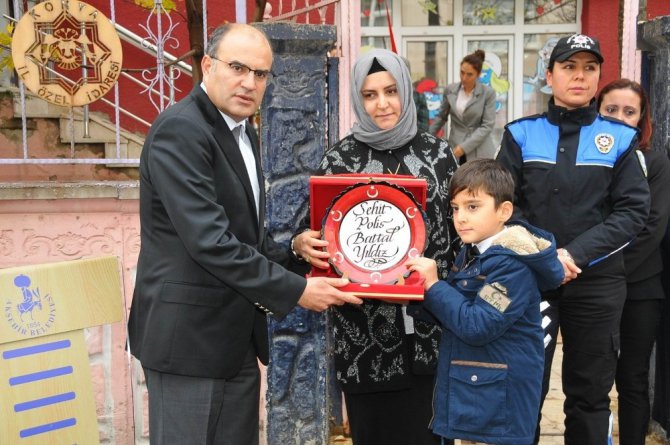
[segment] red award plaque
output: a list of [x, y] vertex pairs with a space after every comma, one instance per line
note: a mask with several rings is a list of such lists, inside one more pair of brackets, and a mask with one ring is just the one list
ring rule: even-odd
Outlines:
[[422, 208], [425, 204], [426, 181], [409, 176], [387, 175], [330, 175], [310, 178], [312, 228], [321, 231], [323, 239], [327, 240], [331, 266], [329, 270], [313, 268], [312, 275], [345, 276], [352, 282], [343, 289], [365, 298], [380, 298], [401, 301], [423, 299], [423, 280], [415, 273], [410, 274], [405, 265], [408, 260], [422, 254], [426, 243], [426, 225]]

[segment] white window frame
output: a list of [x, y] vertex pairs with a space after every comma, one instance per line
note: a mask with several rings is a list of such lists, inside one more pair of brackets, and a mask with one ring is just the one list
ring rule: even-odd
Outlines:
[[[469, 41], [507, 41], [511, 54], [514, 54], [515, 43], [515, 39], [513, 35], [491, 34], [484, 35], [470, 34], [462, 36], [462, 56], [457, 60], [460, 61], [466, 55], [468, 54], [467, 46]], [[515, 65], [513, 57], [508, 57], [508, 68], [507, 66], [508, 76], [507, 80], [510, 82], [510, 88], [508, 92], [507, 115], [507, 122], [513, 120], [515, 107], [513, 98], [517, 96], [514, 88], [515, 84]], [[455, 75], [458, 80], [460, 72]], [[457, 68], [460, 71], [460, 67]]]
[[[451, 82], [458, 78], [459, 70], [459, 63], [465, 55], [467, 39], [483, 39], [499, 40], [511, 38], [510, 55], [509, 80], [511, 84], [509, 106], [510, 110], [508, 114], [510, 120], [522, 117], [523, 103], [523, 62], [524, 50], [523, 46], [525, 34], [569, 34], [581, 31], [581, 17], [584, 0], [577, 0], [576, 23], [572, 24], [536, 24], [528, 25], [524, 24], [524, 0], [515, 0], [515, 25], [463, 26], [463, 2], [470, 0], [454, 0], [454, 26], [402, 26], [401, 2], [416, 1], [418, 0], [390, 0], [392, 4], [392, 21], [394, 29], [394, 36], [398, 49], [402, 56], [406, 54], [406, 41], [424, 41], [431, 38], [441, 41], [451, 38], [453, 43], [452, 50], [451, 65], [448, 70], [451, 75]], [[389, 37], [388, 29], [385, 25], [375, 27], [361, 27], [362, 38], [369, 37]]]

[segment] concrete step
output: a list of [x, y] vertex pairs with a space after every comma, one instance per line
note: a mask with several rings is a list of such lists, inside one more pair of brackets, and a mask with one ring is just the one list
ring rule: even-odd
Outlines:
[[[26, 117], [31, 118], [57, 118], [68, 115], [69, 108], [53, 104], [42, 99], [26, 90], [25, 99]], [[14, 96], [13, 107], [14, 116], [19, 117], [21, 116], [21, 110], [20, 93], [18, 88], [4, 86], [0, 89], [4, 92], [9, 92]]]
[[[117, 156], [117, 141], [115, 124], [108, 119], [106, 115], [93, 112], [89, 113], [88, 135], [85, 135], [83, 112], [81, 107], [74, 108], [74, 115], [71, 120], [69, 108], [51, 104], [26, 90], [25, 99], [25, 112], [27, 118], [59, 119], [60, 133], [60, 141], [69, 145], [74, 138], [74, 144], [81, 143], [87, 144], [96, 143], [101, 143], [105, 145], [105, 157], [112, 159], [139, 159], [144, 140], [142, 136], [121, 129], [119, 133], [119, 148]], [[20, 118], [22, 114], [19, 88], [8, 86], [2, 86], [0, 92], [12, 93], [14, 117]], [[107, 167], [123, 167], [136, 166], [139, 164], [117, 164], [109, 163]]]
[[[115, 125], [105, 117], [95, 113], [89, 113], [89, 132], [87, 137], [85, 134], [83, 114], [76, 112], [71, 120], [69, 116], [60, 118], [60, 140], [65, 143], [70, 143], [74, 136], [75, 143], [105, 143], [105, 157], [112, 159], [139, 159], [144, 142], [143, 138], [132, 133], [121, 130], [119, 137], [119, 149], [117, 155], [116, 132]], [[137, 166], [140, 164], [117, 164], [111, 163], [106, 165], [109, 167], [122, 167]], [[74, 123], [74, 132], [71, 130]]]

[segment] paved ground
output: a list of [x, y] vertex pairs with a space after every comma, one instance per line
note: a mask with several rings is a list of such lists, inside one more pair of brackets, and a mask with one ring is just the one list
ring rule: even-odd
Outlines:
[[[543, 408], [542, 431], [540, 445], [563, 445], [564, 420], [563, 409], [563, 401], [564, 399], [561, 386], [561, 379], [560, 375], [562, 358], [562, 346], [559, 344], [556, 351], [556, 355], [553, 362], [551, 388], [546, 400]], [[616, 417], [617, 408], [616, 395], [616, 390], [611, 392], [612, 406], [611, 410], [615, 413], [614, 432], [614, 444], [618, 445], [618, 435]], [[351, 445], [352, 441], [343, 435], [339, 435], [332, 438], [331, 445]], [[657, 437], [651, 435], [647, 437], [646, 445], [670, 445], [669, 441], [664, 441]], [[475, 444], [472, 442], [467, 442], [463, 441], [461, 445]]]

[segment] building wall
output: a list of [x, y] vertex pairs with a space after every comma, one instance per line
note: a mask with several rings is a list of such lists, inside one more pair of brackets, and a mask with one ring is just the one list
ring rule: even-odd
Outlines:
[[[111, 198], [84, 198], [101, 192], [99, 188], [80, 186], [77, 193], [60, 187], [11, 189], [4, 186], [0, 189], [0, 268], [55, 262], [114, 254], [120, 259], [124, 299], [128, 310], [134, 284], [135, 270], [139, 248], [139, 228], [138, 203], [137, 199]], [[86, 329], [85, 334], [90, 360], [90, 368], [101, 443], [123, 445], [149, 442], [140, 438], [147, 431], [143, 419], [147, 402], [141, 392], [134, 392], [131, 383], [131, 363], [125, 350], [126, 338], [126, 322], [122, 322]], [[54, 199], [63, 193], [71, 193], [72, 199]], [[135, 425], [139, 427], [137, 443], [135, 437]]]
[[656, 17], [670, 15], [670, 1], [666, 0], [647, 0], [647, 20], [650, 20]]
[[620, 77], [621, 67], [620, 55], [621, 53], [621, 39], [619, 34], [620, 30], [618, 26], [612, 26], [613, 23], [618, 23], [620, 10], [618, 1], [606, 0], [584, 0], [582, 15], [582, 33], [595, 37], [601, 42], [601, 49], [605, 62], [602, 66], [602, 74], [600, 85], [604, 85]]
[[[123, 293], [127, 313], [131, 303], [139, 244], [139, 223], [136, 176], [128, 170], [112, 171], [95, 167], [42, 167], [6, 165], [0, 167], [0, 268], [59, 261], [111, 254], [119, 257], [122, 265]], [[124, 445], [148, 443], [146, 393], [143, 388], [141, 373], [126, 352], [126, 323], [122, 322], [87, 330], [87, 341], [91, 363], [91, 371], [102, 443]], [[618, 20], [618, 2], [611, 0], [584, 0], [581, 20], [582, 31], [597, 37], [602, 41], [606, 63], [603, 68], [603, 83], [618, 77], [620, 47], [617, 27], [610, 25]], [[49, 132], [56, 132], [55, 123], [45, 120], [36, 123], [29, 135], [32, 144], [53, 150], [45, 141]], [[213, 25], [235, 20], [234, 9], [226, 7], [234, 0], [225, 0], [226, 8], [209, 8], [209, 23]], [[670, 3], [666, 0], [647, 0], [647, 18], [670, 14]], [[0, 151], [20, 140], [20, 132], [4, 129], [0, 138]], [[0, 102], [0, 121], [7, 122], [15, 118], [8, 111], [10, 104]], [[145, 12], [140, 16], [125, 16], [138, 25], [145, 22]], [[251, 19], [256, 2], [247, 0], [247, 18]], [[182, 41], [185, 26], [181, 24], [178, 36]], [[98, 1], [101, 11], [107, 2]], [[128, 66], [134, 61], [126, 58]], [[26, 184], [27, 180], [41, 182]], [[93, 180], [106, 182], [93, 184]], [[264, 415], [264, 402], [260, 410]], [[128, 10], [116, 13], [125, 15]], [[177, 0], [180, 6], [184, 0]], [[209, 0], [210, 7], [215, 0]]]

